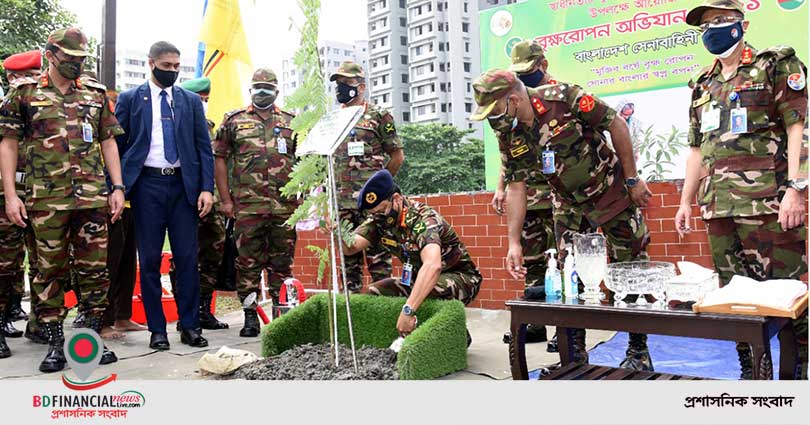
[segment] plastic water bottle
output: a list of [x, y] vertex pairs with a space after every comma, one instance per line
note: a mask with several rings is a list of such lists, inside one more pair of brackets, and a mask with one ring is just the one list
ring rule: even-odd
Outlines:
[[575, 268], [575, 259], [571, 249], [571, 247], [566, 247], [567, 253], [564, 265], [563, 272], [564, 284], [563, 288], [564, 294], [567, 300], [572, 300], [578, 298], [578, 279]]

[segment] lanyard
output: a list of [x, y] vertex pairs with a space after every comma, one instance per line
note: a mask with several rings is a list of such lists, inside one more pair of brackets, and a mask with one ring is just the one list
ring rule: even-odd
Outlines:
[[406, 218], [408, 211], [408, 206], [403, 205], [402, 211], [400, 217], [399, 223], [399, 227], [404, 228], [405, 230], [405, 236], [401, 243], [401, 247], [403, 255], [406, 259], [406, 263], [410, 263], [410, 257], [409, 253], [407, 249], [407, 242], [410, 237], [411, 229], [407, 227], [406, 222]]

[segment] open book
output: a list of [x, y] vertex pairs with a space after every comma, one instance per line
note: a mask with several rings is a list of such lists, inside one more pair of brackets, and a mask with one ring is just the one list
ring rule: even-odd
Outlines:
[[[798, 316], [806, 305], [808, 288], [806, 283], [796, 280], [772, 280], [761, 282], [742, 276], [735, 275], [727, 285], [719, 289], [707, 293], [702, 302], [694, 306], [694, 311], [715, 312], [790, 317]], [[803, 300], [804, 307], [801, 306]]]

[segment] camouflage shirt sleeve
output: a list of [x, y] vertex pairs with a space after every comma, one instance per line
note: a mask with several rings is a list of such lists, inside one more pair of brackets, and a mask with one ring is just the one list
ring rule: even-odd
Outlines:
[[231, 127], [229, 118], [225, 118], [217, 130], [215, 136], [213, 147], [213, 152], [214, 156], [219, 157], [228, 158], [232, 144], [231, 131]]
[[391, 113], [386, 111], [382, 111], [378, 131], [382, 138], [381, 142], [384, 151], [388, 154], [390, 154], [403, 148], [395, 126], [394, 119]]
[[500, 154], [502, 171], [505, 183], [520, 182], [528, 180], [531, 173], [536, 166], [536, 157], [533, 151], [527, 147], [532, 142], [525, 139], [517, 140], [521, 137], [511, 134], [496, 132]]
[[[806, 67], [796, 55], [791, 55], [777, 62], [775, 72], [774, 91], [777, 109], [786, 127], [796, 123], [805, 121], [807, 112], [808, 96], [806, 81], [807, 76]], [[800, 90], [793, 89], [788, 83], [789, 79], [800, 80], [804, 82]]]
[[373, 218], [369, 217], [355, 229], [355, 234], [362, 237], [370, 242], [371, 246], [374, 246], [380, 243], [380, 236], [374, 221]]
[[22, 97], [20, 89], [16, 88], [12, 88], [0, 105], [0, 139], [8, 137], [19, 141], [23, 139], [25, 123], [22, 112]]
[[609, 105], [593, 95], [587, 93], [580, 87], [576, 85], [570, 85], [566, 91], [566, 100], [571, 111], [578, 120], [586, 124], [595, 130], [600, 131], [607, 131], [617, 112], [612, 109]]
[[422, 215], [418, 221], [412, 227], [413, 238], [420, 251], [430, 244], [437, 244], [441, 247], [441, 240], [442, 222], [435, 211], [431, 210], [426, 214]]
[[124, 134], [125, 132], [119, 123], [114, 113], [114, 106], [109, 97], [104, 94], [104, 102], [107, 107], [102, 107], [99, 128], [99, 141], [104, 141]]
[[697, 84], [692, 92], [691, 102], [689, 106], [689, 128], [687, 134], [687, 139], [689, 146], [698, 148], [701, 146], [702, 136], [700, 131], [701, 123], [700, 118], [697, 112], [698, 108], [703, 106], [697, 106], [694, 104], [700, 97], [702, 91]]

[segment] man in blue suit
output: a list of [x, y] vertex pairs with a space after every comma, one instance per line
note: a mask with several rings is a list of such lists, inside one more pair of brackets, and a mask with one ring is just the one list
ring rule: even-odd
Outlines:
[[198, 219], [210, 212], [213, 202], [213, 159], [209, 134], [202, 104], [199, 96], [174, 85], [179, 72], [180, 52], [173, 44], [161, 41], [150, 47], [148, 62], [152, 72], [149, 80], [140, 86], [120, 94], [115, 109], [115, 114], [126, 133], [116, 139], [122, 158], [123, 177], [128, 198], [131, 202], [138, 234], [137, 241], [139, 256], [142, 295], [149, 329], [151, 333], [150, 348], [167, 351], [169, 347], [161, 299], [162, 295], [159, 270], [163, 243], [167, 229], [177, 273], [176, 301], [180, 318], [181, 342], [196, 347], [205, 347], [208, 343], [200, 332], [198, 307], [200, 293], [198, 263]]

